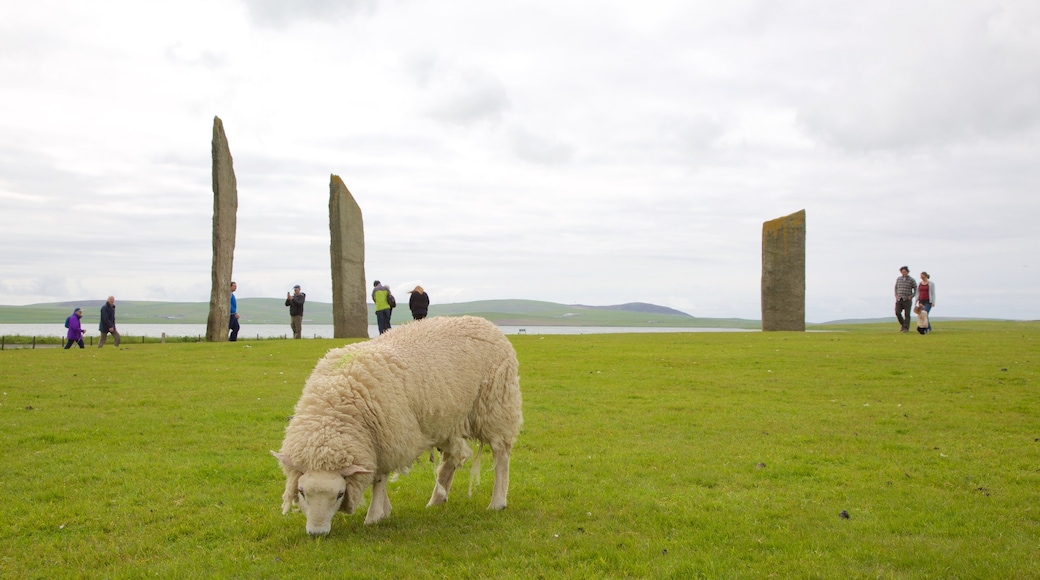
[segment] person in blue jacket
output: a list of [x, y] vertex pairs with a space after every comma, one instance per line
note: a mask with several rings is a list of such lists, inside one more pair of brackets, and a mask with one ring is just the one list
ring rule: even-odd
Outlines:
[[229, 328], [230, 332], [229, 341], [237, 341], [237, 337], [240, 331], [239, 316], [237, 312], [237, 301], [234, 293], [237, 289], [237, 284], [233, 280], [230, 284], [231, 295], [230, 296], [230, 313]]

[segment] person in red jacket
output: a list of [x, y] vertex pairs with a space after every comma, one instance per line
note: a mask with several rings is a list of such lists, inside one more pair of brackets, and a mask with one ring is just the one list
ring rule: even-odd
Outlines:
[[928, 317], [927, 332], [931, 332], [932, 328], [931, 323], [930, 311], [935, 304], [935, 284], [930, 281], [930, 275], [926, 272], [921, 272], [920, 277], [920, 282], [918, 286], [918, 291], [917, 298], [923, 310], [928, 313]]

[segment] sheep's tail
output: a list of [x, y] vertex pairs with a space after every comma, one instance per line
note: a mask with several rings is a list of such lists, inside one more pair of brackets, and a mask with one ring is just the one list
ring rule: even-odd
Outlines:
[[480, 459], [484, 446], [482, 442], [478, 444], [477, 452], [473, 459], [470, 472], [469, 487], [469, 496], [472, 496], [474, 487], [480, 485]]

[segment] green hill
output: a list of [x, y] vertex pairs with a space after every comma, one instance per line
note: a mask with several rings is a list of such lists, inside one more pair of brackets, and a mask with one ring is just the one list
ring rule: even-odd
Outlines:
[[[430, 316], [476, 315], [501, 325], [534, 326], [702, 327], [721, 328], [760, 328], [760, 321], [731, 318], [698, 318], [666, 307], [637, 303], [614, 306], [567, 305], [549, 302], [528, 300], [488, 300], [470, 302], [430, 305]], [[209, 302], [117, 301], [117, 320], [122, 323], [183, 323], [206, 324]], [[83, 308], [85, 325], [96, 324], [103, 300], [86, 300], [75, 302], [44, 303], [21, 306], [0, 306], [0, 323], [42, 323], [61, 322], [77, 307]], [[288, 322], [288, 312], [283, 299], [265, 298], [238, 298], [238, 308], [243, 324], [274, 324]], [[304, 320], [314, 324], [332, 324], [332, 304], [307, 301]], [[403, 303], [394, 314], [395, 318], [408, 316], [407, 308]], [[369, 303], [369, 324], [375, 324], [374, 307]]]

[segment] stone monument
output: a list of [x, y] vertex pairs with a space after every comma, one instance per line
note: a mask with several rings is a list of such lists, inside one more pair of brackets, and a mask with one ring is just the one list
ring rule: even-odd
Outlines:
[[211, 277], [212, 284], [206, 335], [206, 340], [210, 342], [226, 341], [228, 337], [230, 314], [230, 286], [236, 237], [237, 211], [237, 187], [232, 158], [221, 120], [214, 116], [212, 144], [212, 181], [214, 206], [212, 236], [213, 251]]
[[761, 290], [762, 331], [805, 331], [805, 246], [806, 226], [805, 209], [787, 216], [764, 222], [762, 238], [762, 267]]
[[330, 250], [331, 262], [334, 334], [334, 338], [368, 338], [368, 316], [366, 282], [364, 267], [364, 230], [361, 210], [340, 177], [333, 174], [330, 178], [329, 221], [331, 244]]

